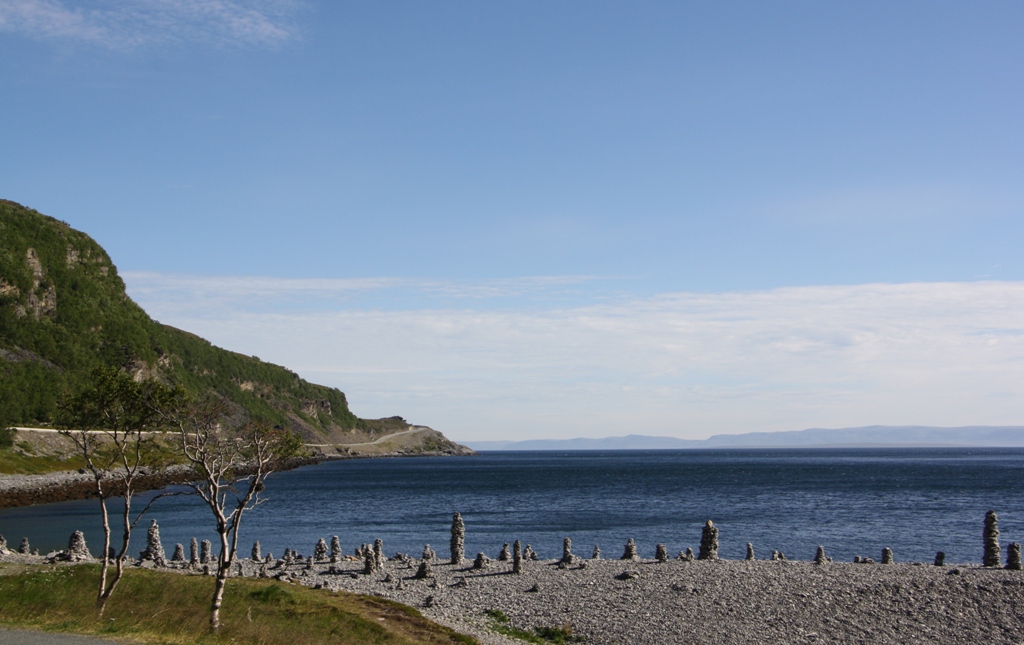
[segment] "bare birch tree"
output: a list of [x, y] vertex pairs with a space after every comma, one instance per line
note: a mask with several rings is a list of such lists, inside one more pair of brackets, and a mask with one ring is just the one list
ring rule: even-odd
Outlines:
[[244, 514], [264, 501], [261, 496], [267, 476], [273, 472], [280, 460], [294, 454], [300, 445], [297, 437], [288, 431], [271, 428], [262, 423], [250, 422], [238, 429], [228, 429], [223, 422], [229, 412], [223, 402], [213, 400], [191, 405], [185, 414], [178, 415], [176, 421], [182, 453], [194, 469], [192, 488], [211, 510], [214, 517], [220, 544], [217, 566], [215, 588], [211, 604], [210, 628], [215, 632], [220, 626], [220, 611], [227, 579], [236, 557], [240, 525]]
[[[123, 561], [129, 550], [132, 530], [160, 495], [155, 497], [139, 512], [133, 515], [132, 505], [137, 479], [144, 466], [160, 465], [153, 439], [153, 432], [169, 428], [164, 420], [166, 410], [181, 394], [153, 380], [136, 381], [129, 375], [116, 369], [103, 367], [93, 371], [90, 386], [75, 396], [66, 396], [60, 403], [58, 420], [61, 434], [73, 440], [92, 477], [100, 504], [104, 537], [101, 572], [97, 600], [100, 616], [123, 575]], [[121, 510], [122, 538], [119, 550], [111, 563], [112, 527], [106, 500], [117, 495], [123, 496], [123, 506]], [[108, 579], [108, 570], [111, 564], [116, 565], [112, 578]]]

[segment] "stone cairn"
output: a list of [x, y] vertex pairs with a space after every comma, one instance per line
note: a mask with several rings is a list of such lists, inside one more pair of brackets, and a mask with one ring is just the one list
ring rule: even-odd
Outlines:
[[432, 578], [434, 575], [429, 560], [422, 560], [416, 573], [414, 576], [415, 579], [421, 579]]
[[513, 574], [521, 574], [523, 565], [523, 554], [520, 540], [516, 539], [513, 545], [513, 568], [512, 570]]
[[342, 550], [339, 537], [336, 535], [332, 537], [330, 545], [330, 562], [335, 563], [339, 562], [342, 556]]
[[718, 560], [719, 538], [719, 530], [714, 525], [711, 520], [708, 520], [702, 530], [702, 534], [698, 557], [698, 560]]
[[373, 574], [378, 570], [377, 561], [372, 550], [364, 550], [363, 553], [364, 568], [363, 573], [367, 575]]
[[691, 547], [687, 547], [684, 551], [680, 551], [677, 557], [678, 560], [686, 561], [691, 562], [695, 559], [694, 554]]
[[429, 544], [425, 544], [421, 557], [422, 560], [429, 561], [435, 559], [436, 556], [435, 552], [431, 549]]
[[159, 527], [155, 519], [152, 519], [147, 534], [147, 547], [140, 555], [140, 560], [151, 560], [159, 567], [166, 567], [165, 553], [160, 538]]
[[985, 515], [983, 536], [984, 540], [983, 566], [988, 567], [996, 567], [1000, 566], [1000, 549], [999, 540], [998, 517], [994, 510], [989, 510]]
[[200, 563], [206, 565], [204, 564], [209, 564], [212, 562], [212, 558], [211, 554], [212, 550], [212, 543], [208, 540], [204, 540], [201, 542], [200, 559]]
[[771, 558], [772, 561], [786, 561], [785, 554], [781, 551], [777, 551], [773, 550]]
[[199, 556], [199, 549], [197, 539], [193, 537], [190, 543], [190, 567], [193, 568], [198, 567], [200, 563]]
[[754, 549], [751, 543], [746, 543], [746, 555], [745, 560], [752, 561], [756, 559]]
[[819, 545], [817, 548], [816, 554], [814, 560], [815, 564], [825, 564], [829, 561], [825, 553], [824, 547]]
[[257, 562], [262, 562], [262, 555], [260, 542], [256, 541], [252, 547], [251, 556], [252, 561]]
[[574, 562], [575, 557], [572, 553], [572, 542], [570, 537], [565, 537], [563, 540], [563, 554], [560, 563], [570, 565]]
[[601, 551], [599, 546], [595, 544], [595, 546], [592, 553], [592, 559], [596, 560], [600, 560], [601, 558]]
[[31, 553], [31, 549], [29, 541], [27, 537], [24, 537], [21, 542], [19, 549], [19, 553], [24, 555], [28, 555]]
[[487, 568], [489, 563], [489, 559], [483, 552], [479, 552], [473, 564], [473, 569], [481, 570]]
[[186, 561], [185, 557], [184, 548], [181, 543], [176, 543], [174, 552], [172, 556], [172, 562], [179, 563], [183, 563]]
[[387, 557], [384, 553], [383, 543], [382, 539], [379, 538], [375, 540], [373, 547], [373, 552], [376, 568], [379, 570], [383, 569], [387, 561]]
[[1014, 542], [1007, 545], [1007, 563], [1005, 568], [1009, 570], [1022, 570], [1021, 553], [1021, 544]]
[[934, 564], [936, 566], [944, 566], [945, 553], [940, 551], [936, 553]]
[[531, 545], [527, 544], [524, 550], [523, 555], [524, 559], [532, 561], [537, 561], [538, 557], [537, 553], [533, 550]]
[[625, 546], [623, 556], [619, 559], [624, 560], [635, 560], [639, 559], [639, 558], [635, 541], [633, 538], [629, 538]]
[[506, 562], [511, 559], [511, 551], [509, 543], [504, 543], [500, 551], [497, 560]]
[[315, 561], [323, 561], [327, 559], [328, 549], [326, 541], [322, 538], [320, 538], [314, 548], [314, 554], [313, 556]]
[[452, 521], [450, 546], [451, 556], [450, 560], [452, 565], [459, 565], [465, 557], [464, 543], [465, 535], [465, 525], [459, 512], [454, 512]]
[[882, 551], [881, 564], [892, 564], [894, 560], [893, 559], [893, 553], [890, 547], [885, 547]]
[[74, 531], [70, 536], [67, 550], [58, 553], [49, 560], [52, 561], [64, 561], [77, 562], [87, 560], [91, 560], [92, 556], [86, 545], [84, 534], [80, 531]]
[[664, 544], [657, 544], [656, 546], [655, 559], [659, 562], [667, 562], [669, 559], [667, 548]]
[[0, 534], [0, 555], [6, 555], [9, 551], [7, 547], [7, 543], [5, 538]]

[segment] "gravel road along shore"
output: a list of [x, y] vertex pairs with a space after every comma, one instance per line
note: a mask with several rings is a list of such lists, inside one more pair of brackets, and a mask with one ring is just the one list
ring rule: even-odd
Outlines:
[[[498, 610], [510, 619], [506, 624], [522, 630], [567, 626], [586, 643], [656, 644], [701, 643], [1024, 643], [1024, 572], [959, 565], [825, 563], [786, 561], [643, 561], [589, 560], [560, 570], [556, 561], [528, 562], [522, 575], [512, 575], [510, 563], [493, 561], [483, 570], [471, 570], [471, 560], [458, 567], [434, 561], [432, 579], [414, 580], [418, 560], [406, 562], [389, 561], [381, 572], [363, 576], [360, 562], [341, 562], [332, 575], [327, 564], [317, 564], [308, 572], [303, 564], [270, 568], [267, 574], [302, 584], [383, 596], [415, 607], [431, 619], [479, 638], [483, 643], [518, 643], [496, 634], [486, 610]], [[246, 561], [246, 574], [255, 575], [259, 568]]]

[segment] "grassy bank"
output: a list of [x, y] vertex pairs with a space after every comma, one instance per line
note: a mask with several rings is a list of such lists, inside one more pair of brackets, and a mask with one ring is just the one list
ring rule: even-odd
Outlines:
[[219, 634], [211, 635], [208, 628], [209, 604], [213, 588], [213, 578], [129, 569], [101, 619], [95, 610], [95, 590], [98, 585], [98, 565], [33, 567], [0, 564], [0, 625], [102, 636], [149, 643], [199, 644], [248, 643], [265, 645], [346, 644], [471, 644], [477, 641], [425, 620], [415, 609], [382, 599], [313, 589], [270, 580], [229, 579], [221, 614], [223, 626]]

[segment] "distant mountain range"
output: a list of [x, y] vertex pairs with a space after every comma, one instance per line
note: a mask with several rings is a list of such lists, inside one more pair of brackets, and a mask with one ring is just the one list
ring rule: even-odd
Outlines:
[[1024, 447], [1024, 426], [973, 426], [951, 427], [907, 426], [866, 426], [851, 428], [831, 429], [815, 428], [798, 431], [766, 432], [715, 435], [704, 440], [688, 440], [663, 436], [632, 435], [601, 438], [580, 438], [564, 440], [489, 441], [463, 442], [476, 451], [609, 450], [764, 448], [845, 447]]

